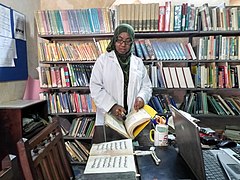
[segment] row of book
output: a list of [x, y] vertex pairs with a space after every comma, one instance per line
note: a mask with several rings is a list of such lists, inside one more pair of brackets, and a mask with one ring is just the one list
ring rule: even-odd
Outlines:
[[164, 67], [162, 66], [162, 62], [158, 62], [152, 65], [146, 65], [146, 66], [149, 71], [149, 76], [151, 80], [152, 84], [153, 87], [168, 88], [195, 88], [195, 87], [191, 73], [190, 67]]
[[94, 122], [95, 117], [77, 117], [79, 118], [74, 118], [72, 121], [71, 126], [67, 134], [65, 134], [65, 135], [73, 137], [93, 137], [94, 128], [95, 120]]
[[56, 92], [52, 93], [46, 92], [42, 92], [39, 94], [40, 98], [40, 99], [47, 100], [48, 106], [48, 110], [49, 114], [64, 113], [89, 113], [96, 112], [96, 106], [90, 95], [91, 94], [84, 94], [76, 92]]
[[157, 94], [153, 95], [149, 101], [149, 103], [148, 104], [160, 114], [167, 114], [169, 113], [170, 115], [171, 109], [170, 111], [169, 105], [172, 105], [177, 108], [177, 105], [174, 99], [171, 95], [167, 94]]
[[89, 8], [87, 9], [82, 9], [60, 10], [39, 10], [35, 12], [35, 18], [37, 25], [38, 33], [41, 35], [56, 35], [69, 34], [102, 33], [106, 33], [113, 32], [112, 14], [109, 8]]
[[62, 10], [40, 10], [35, 12], [35, 17], [39, 34], [43, 35], [74, 34], [105, 33], [112, 32], [118, 24], [125, 23], [131, 24], [136, 31], [191, 31], [199, 29], [198, 24], [198, 18], [200, 18], [202, 30], [206, 31], [213, 30], [237, 30], [240, 28], [239, 13], [239, 7], [226, 7], [224, 2], [215, 7], [209, 7], [207, 2], [200, 7], [196, 7], [191, 3], [185, 3], [174, 5], [170, 1], [166, 1], [164, 5], [159, 5], [159, 3], [135, 4], [122, 4], [108, 8], [97, 8]]
[[[39, 61], [43, 62], [54, 61], [95, 61], [99, 55], [105, 52], [110, 40], [101, 40], [97, 41], [94, 39], [91, 43], [91, 41], [79, 43], [80, 42], [62, 43], [57, 43], [53, 42], [45, 43], [40, 43], [38, 47], [38, 52]], [[134, 54], [144, 60], [182, 60], [191, 59], [196, 60], [196, 55], [191, 44], [189, 43], [184, 44], [180, 42], [162, 42], [156, 39], [151, 40], [149, 39], [138, 39], [134, 41]]]
[[110, 40], [107, 39], [95, 41], [97, 40], [93, 39], [93, 41], [72, 42], [45, 42], [39, 43], [38, 50], [38, 57], [39, 61], [43, 62], [48, 61], [87, 61], [96, 60], [99, 55], [105, 52]]
[[159, 18], [158, 22], [159, 26], [158, 27], [159, 31], [192, 31], [197, 30], [198, 20], [198, 8], [193, 5], [195, 4], [184, 3], [176, 5], [171, 5], [171, 1], [167, 1], [164, 6], [159, 6]]
[[199, 39], [198, 50], [198, 59], [201, 60], [205, 59], [208, 60], [214, 59], [219, 60], [239, 60], [240, 58], [240, 36], [226, 36], [218, 35], [216, 36], [210, 36], [202, 37]]
[[240, 98], [235, 96], [231, 97], [222, 97], [221, 95], [217, 94], [208, 94], [205, 92], [202, 91], [198, 92], [192, 92], [188, 93], [184, 96], [184, 100], [180, 107], [182, 110], [192, 114], [211, 114], [211, 113], [219, 115], [240, 115]]
[[196, 87], [203, 88], [240, 88], [239, 84], [240, 78], [240, 65], [230, 65], [226, 63], [211, 63], [207, 64], [200, 64], [191, 66], [191, 69], [193, 77], [195, 84]]
[[85, 143], [81, 142], [78, 140], [74, 140], [72, 141], [67, 141], [66, 140], [65, 145], [67, 152], [69, 155], [71, 162], [75, 162], [86, 163], [88, 159], [90, 151], [90, 147]]
[[90, 78], [93, 66], [94, 65], [84, 64], [72, 64], [66, 63], [68, 64], [63, 64], [56, 66], [52, 66], [49, 64], [42, 64], [42, 65], [38, 67], [40, 86], [42, 88], [50, 88], [59, 87], [57, 88], [64, 87], [85, 87], [89, 85]]
[[208, 31], [212, 30], [216, 31], [219, 30], [223, 31], [228, 30], [239, 30], [240, 28], [240, 11], [239, 7], [234, 6], [232, 7], [226, 6], [225, 3], [221, 3], [218, 5], [214, 7], [209, 7], [208, 3], [206, 3], [199, 7], [199, 11], [200, 13], [202, 30], [204, 31]]
[[145, 4], [121, 4], [116, 7], [115, 8], [116, 14], [115, 18], [118, 22], [119, 24], [124, 23], [130, 24], [135, 30], [136, 31], [158, 31], [159, 29], [159, 24], [158, 26], [159, 20], [159, 3], [149, 3]]
[[135, 49], [135, 54], [139, 57], [144, 60], [193, 60], [197, 60], [196, 55], [193, 49], [191, 44], [189, 43], [184, 44], [180, 42], [162, 42], [159, 40], [155, 39], [151, 40], [147, 39], [138, 39], [134, 41]]

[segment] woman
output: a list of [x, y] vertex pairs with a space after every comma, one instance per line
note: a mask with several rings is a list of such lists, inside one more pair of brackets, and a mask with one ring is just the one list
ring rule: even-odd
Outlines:
[[[90, 87], [91, 95], [97, 107], [96, 120], [95, 125], [97, 126], [95, 127], [104, 125], [104, 114], [108, 112], [115, 116], [119, 119], [124, 120], [125, 114], [129, 113], [132, 109], [138, 110], [144, 106], [144, 104], [147, 104], [152, 94], [151, 83], [145, 67], [141, 59], [132, 54], [132, 51], [134, 43], [134, 30], [130, 25], [126, 24], [121, 24], [115, 29], [113, 37], [107, 48], [107, 52], [101, 55], [97, 60], [93, 68], [90, 81]], [[95, 134], [97, 133], [95, 130]]]

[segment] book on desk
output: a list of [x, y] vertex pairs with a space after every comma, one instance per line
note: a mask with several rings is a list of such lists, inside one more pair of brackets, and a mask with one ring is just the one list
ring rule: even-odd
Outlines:
[[95, 144], [92, 145], [92, 147], [90, 151], [90, 155], [88, 159], [84, 173], [84, 177], [85, 177], [90, 180], [93, 179], [126, 179], [130, 180], [132, 179], [136, 179], [137, 171], [135, 162], [134, 157], [132, 141], [131, 139], [124, 139], [122, 140], [121, 140], [106, 142]]

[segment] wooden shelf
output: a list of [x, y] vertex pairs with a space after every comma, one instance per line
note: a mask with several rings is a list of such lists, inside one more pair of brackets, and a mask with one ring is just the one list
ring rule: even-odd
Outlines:
[[2, 103], [0, 105], [0, 114], [1, 120], [0, 118], [1, 123], [0, 130], [0, 144], [1, 150], [0, 155], [0, 159], [10, 153], [11, 154], [17, 154], [17, 151], [16, 144], [19, 139], [23, 137], [23, 123], [22, 121], [23, 117], [28, 117], [29, 114], [38, 114], [42, 119], [43, 117], [46, 121], [48, 119], [47, 110], [47, 101], [43, 100], [15, 100], [17, 101], [13, 101]]

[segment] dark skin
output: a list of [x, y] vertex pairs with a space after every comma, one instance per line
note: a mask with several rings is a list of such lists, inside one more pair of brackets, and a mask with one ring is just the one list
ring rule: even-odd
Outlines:
[[[129, 34], [125, 32], [122, 32], [118, 37], [119, 40], [121, 40], [121, 42], [116, 41], [115, 46], [117, 52], [118, 50], [118, 53], [123, 54], [127, 53], [130, 49], [131, 47], [131, 43], [129, 43], [131, 40]], [[111, 108], [110, 113], [116, 117], [121, 120], [125, 120], [125, 115], [127, 111], [125, 110], [123, 106], [116, 104]], [[144, 105], [144, 100], [140, 97], [135, 98], [134, 109], [137, 111], [143, 107]]]

